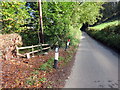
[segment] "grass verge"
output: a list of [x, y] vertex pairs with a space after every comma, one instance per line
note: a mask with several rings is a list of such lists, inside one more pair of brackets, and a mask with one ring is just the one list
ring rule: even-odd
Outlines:
[[117, 21], [109, 22], [98, 25], [97, 26], [88, 28], [87, 33], [94, 38], [103, 43], [106, 44], [106, 45], [111, 47], [117, 51], [120, 51], [120, 45], [119, 47], [120, 43], [120, 39], [119, 41], [120, 37], [120, 21], [116, 20]]

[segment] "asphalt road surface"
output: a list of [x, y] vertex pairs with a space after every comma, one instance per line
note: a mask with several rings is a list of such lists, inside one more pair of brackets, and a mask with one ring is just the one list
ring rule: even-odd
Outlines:
[[90, 37], [85, 33], [83, 32], [77, 53], [76, 53], [74, 66], [73, 66], [71, 74], [68, 80], [66, 80], [66, 84], [64, 88], [118, 88], [118, 54], [113, 51], [110, 49], [101, 44]]

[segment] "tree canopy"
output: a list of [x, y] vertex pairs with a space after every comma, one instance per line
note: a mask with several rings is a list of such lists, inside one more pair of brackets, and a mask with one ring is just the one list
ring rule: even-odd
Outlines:
[[30, 18], [30, 15], [29, 15], [27, 7], [25, 5], [26, 2], [1, 2], [0, 7], [1, 7], [0, 12], [0, 14], [2, 17], [0, 21], [1, 23], [2, 21], [2, 27], [1, 32], [4, 33], [8, 33], [21, 32], [26, 28], [21, 26], [29, 22], [25, 21], [28, 19], [26, 18]]
[[[43, 23], [43, 25], [45, 38], [45, 42], [51, 44], [55, 44], [55, 43], [59, 44], [64, 42], [68, 39], [70, 39], [74, 42], [78, 40], [80, 31], [79, 30], [83, 23], [93, 24], [99, 20], [102, 16], [102, 15], [100, 12], [101, 8], [102, 10], [102, 4], [104, 3], [98, 2], [42, 2]], [[38, 2], [2, 2], [1, 7], [2, 7], [1, 11], [2, 19], [0, 20], [2, 23], [3, 28], [1, 29], [2, 31], [2, 33], [10, 33], [17, 32], [21, 34], [23, 38], [23, 40], [26, 44], [24, 45], [37, 44], [38, 42], [38, 37], [37, 35], [39, 27], [39, 15]], [[77, 33], [78, 35], [78, 36], [76, 35]], [[31, 40], [33, 41], [28, 41]]]

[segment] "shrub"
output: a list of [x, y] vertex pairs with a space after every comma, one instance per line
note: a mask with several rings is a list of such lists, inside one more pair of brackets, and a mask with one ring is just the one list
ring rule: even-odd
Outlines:
[[119, 47], [120, 43], [120, 39], [119, 41], [120, 35], [120, 24], [114, 24], [116, 25], [111, 25], [107, 26], [102, 29], [97, 29], [99, 28], [95, 29], [94, 26], [92, 29], [92, 27], [87, 30], [88, 35], [89, 34], [96, 39], [100, 41], [113, 48], [117, 50], [120, 50], [120, 45]]

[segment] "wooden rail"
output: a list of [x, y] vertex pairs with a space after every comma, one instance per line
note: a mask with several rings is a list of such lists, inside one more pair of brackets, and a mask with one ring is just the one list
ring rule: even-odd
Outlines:
[[[16, 47], [17, 53], [18, 56], [22, 56], [23, 57], [27, 56], [28, 60], [30, 58], [30, 54], [32, 54], [33, 57], [34, 55], [34, 53], [45, 50], [50, 49], [50, 48], [49, 44], [43, 44], [39, 45], [35, 45], [23, 47]], [[20, 55], [19, 50], [28, 49], [30, 49], [31, 47], [32, 51], [27, 53], [21, 54]], [[35, 47], [42, 47], [45, 46], [45, 48], [37, 49], [39, 50], [34, 50]]]

